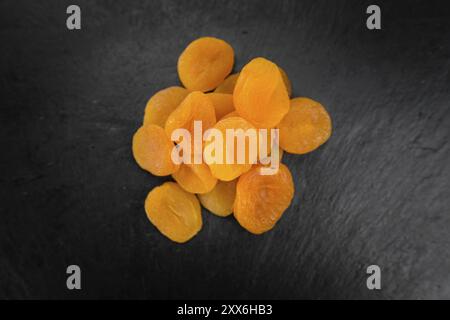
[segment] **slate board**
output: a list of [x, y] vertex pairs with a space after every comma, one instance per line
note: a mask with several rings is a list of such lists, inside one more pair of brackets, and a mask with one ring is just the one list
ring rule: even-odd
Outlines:
[[[382, 9], [382, 31], [369, 31], [365, 26], [367, 7], [373, 1], [166, 1], [75, 1], [82, 9], [82, 30], [66, 30], [66, 8], [72, 1], [1, 1], [1, 115], [0, 298], [162, 298], [295, 298], [332, 299], [450, 298], [449, 104], [450, 98], [450, 9], [446, 1], [376, 1]], [[233, 218], [221, 219], [203, 211], [204, 227], [197, 237], [183, 246], [168, 241], [147, 220], [142, 205], [148, 191], [165, 181], [139, 170], [129, 150], [132, 135], [142, 122], [144, 104], [155, 91], [179, 83], [175, 67], [180, 52], [192, 39], [207, 35], [223, 38], [235, 48], [237, 71], [252, 57], [263, 56], [273, 60], [286, 70], [293, 84], [295, 96], [308, 96], [324, 104], [332, 116], [334, 131], [329, 142], [311, 155], [284, 157], [295, 178], [295, 200], [273, 231], [255, 237], [241, 228]], [[382, 269], [382, 291], [371, 291], [366, 288], [366, 266], [377, 263]], [[66, 266], [76, 264], [82, 268], [82, 291], [66, 290]]]

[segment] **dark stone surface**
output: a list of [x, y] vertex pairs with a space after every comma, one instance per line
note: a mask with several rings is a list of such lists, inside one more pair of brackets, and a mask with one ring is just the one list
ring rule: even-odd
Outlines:
[[[450, 116], [450, 10], [444, 1], [376, 1], [382, 8], [382, 31], [370, 31], [365, 28], [366, 8], [372, 1], [75, 1], [82, 8], [82, 31], [68, 31], [65, 26], [67, 1], [1, 1], [1, 113], [0, 298], [439, 298], [450, 298], [449, 134]], [[158, 90], [177, 83], [176, 58], [190, 41], [206, 34], [226, 39], [235, 49], [238, 71], [251, 57], [264, 56], [277, 62], [290, 75], [296, 96], [307, 96], [324, 103], [333, 118], [334, 132], [330, 141], [313, 154], [284, 157], [296, 180], [295, 199], [275, 229], [261, 236], [253, 236], [241, 228], [232, 218], [221, 219], [203, 211], [204, 227], [197, 237], [183, 246], [168, 241], [147, 221], [142, 205], [148, 191], [165, 180], [142, 172], [131, 158], [130, 139], [141, 123], [145, 101]], [[83, 278], [81, 291], [67, 291], [65, 268], [71, 264], [81, 265]], [[367, 291], [365, 268], [372, 263], [382, 268], [382, 291]]]

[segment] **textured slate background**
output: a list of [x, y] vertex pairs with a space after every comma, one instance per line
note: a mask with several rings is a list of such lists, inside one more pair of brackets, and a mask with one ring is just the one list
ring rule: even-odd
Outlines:
[[[449, 198], [450, 9], [446, 1], [376, 1], [382, 8], [382, 31], [370, 31], [365, 28], [366, 8], [373, 1], [157, 1], [76, 1], [82, 10], [82, 31], [68, 31], [65, 26], [67, 1], [0, 1], [1, 43], [0, 78], [1, 93], [0, 298], [442, 298], [450, 298], [450, 203]], [[130, 149], [131, 136], [141, 123], [146, 100], [159, 89], [178, 84], [175, 61], [188, 42], [206, 34], [226, 39], [235, 49], [237, 71], [252, 57], [264, 56], [277, 62], [289, 73], [296, 96], [309, 96], [325, 104], [334, 122], [333, 138], [323, 147], [309, 155], [284, 157], [297, 182], [294, 202], [273, 231], [258, 237], [245, 232], [232, 218], [221, 219], [203, 211], [204, 227], [197, 237], [183, 246], [168, 241], [147, 221], [142, 205], [148, 191], [165, 180], [142, 172], [133, 161]], [[382, 267], [382, 291], [367, 291], [365, 268], [372, 263]], [[65, 287], [67, 265], [78, 264], [82, 269], [82, 291], [68, 291]]]

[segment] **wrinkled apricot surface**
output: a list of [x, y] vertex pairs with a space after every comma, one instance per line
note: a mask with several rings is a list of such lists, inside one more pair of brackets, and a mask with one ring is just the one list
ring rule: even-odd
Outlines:
[[273, 175], [262, 175], [260, 171], [261, 166], [256, 166], [239, 178], [236, 190], [236, 197], [234, 205], [234, 215], [240, 225], [250, 232], [256, 234], [261, 234], [273, 228], [284, 212], [289, 206], [292, 200], [294, 192], [294, 186], [292, 177], [288, 168], [281, 163], [278, 172]]
[[145, 109], [144, 121], [144, 125], [149, 124], [155, 124], [163, 128], [168, 117], [179, 105], [184, 99], [188, 95], [189, 91], [181, 87], [174, 86], [161, 90], [151, 97], [148, 102]]
[[275, 64], [264, 58], [255, 58], [248, 63], [241, 71], [234, 90], [233, 96], [235, 109], [242, 117], [249, 121], [258, 128], [272, 128], [277, 125], [289, 110], [289, 97], [279, 69]]
[[199, 91], [195, 91], [188, 94], [186, 98], [181, 103], [168, 117], [165, 126], [165, 130], [168, 136], [171, 137], [172, 132], [177, 129], [182, 128], [187, 129], [193, 138], [194, 132], [194, 120], [202, 121], [202, 129], [204, 131], [212, 127], [216, 122], [215, 110], [212, 100], [205, 94]]
[[203, 194], [198, 195], [200, 201], [203, 206], [214, 214], [223, 217], [230, 215], [233, 211], [233, 206], [235, 198], [236, 192], [236, 186], [237, 180], [233, 180], [231, 181], [219, 181], [216, 185], [210, 192]]
[[214, 93], [208, 93], [207, 95], [211, 100], [214, 106], [217, 121], [221, 119], [226, 115], [234, 111], [235, 111], [233, 102], [233, 98], [232, 94], [228, 94], [218, 93], [212, 92]]
[[153, 124], [140, 127], [133, 136], [132, 146], [133, 156], [140, 167], [157, 176], [164, 176], [169, 175], [175, 172], [179, 169], [178, 165], [174, 164], [171, 158], [171, 153], [174, 146], [172, 142], [167, 136], [165, 131], [160, 127]]
[[230, 73], [233, 67], [234, 61], [234, 52], [231, 46], [223, 40], [211, 37], [203, 37], [191, 42], [181, 54], [178, 61], [178, 72], [180, 80], [187, 89], [192, 90], [196, 90], [204, 92], [215, 89]]
[[306, 98], [296, 98], [291, 100], [291, 105], [290, 110], [278, 126], [280, 131], [280, 144], [281, 148], [290, 153], [299, 154], [304, 154], [313, 151], [328, 140], [331, 134], [332, 128], [331, 120], [329, 115], [323, 106], [319, 103], [313, 100]]
[[175, 181], [177, 181], [182, 188], [188, 192], [201, 194], [210, 192], [215, 186], [217, 182], [217, 178], [212, 175], [210, 169], [206, 163], [194, 164], [195, 163], [187, 164], [182, 163], [178, 171], [172, 175]]
[[[212, 175], [220, 180], [227, 181], [233, 180], [251, 168], [252, 164], [256, 162], [257, 154], [252, 157], [250, 156], [249, 149], [250, 139], [245, 136], [245, 159], [244, 163], [237, 163], [238, 155], [238, 147], [237, 149], [238, 140], [235, 136], [234, 141], [234, 159], [233, 163], [226, 163], [227, 154], [232, 147], [226, 143], [226, 129], [241, 129], [245, 131], [248, 129], [255, 129], [253, 125], [241, 117], [231, 117], [217, 122], [214, 128], [220, 131], [223, 137], [223, 142], [222, 163], [210, 163], [209, 165]], [[205, 146], [205, 150], [204, 157], [208, 154], [207, 150], [214, 141], [214, 137], [210, 141], [206, 141]]]
[[235, 87], [235, 85], [239, 76], [239, 73], [234, 73], [236, 74], [229, 75], [214, 91], [214, 92], [219, 93], [233, 94], [234, 89]]
[[173, 182], [167, 182], [150, 191], [145, 201], [145, 210], [148, 218], [155, 227], [164, 235], [173, 241], [183, 243], [195, 236], [202, 227], [202, 220], [200, 204], [196, 196], [185, 191], [177, 184]]

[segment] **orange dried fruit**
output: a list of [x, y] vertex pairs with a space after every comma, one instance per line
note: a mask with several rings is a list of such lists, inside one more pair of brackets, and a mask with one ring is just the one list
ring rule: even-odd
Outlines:
[[235, 109], [242, 117], [249, 121], [258, 128], [272, 128], [276, 126], [286, 114], [289, 110], [289, 97], [279, 69], [275, 64], [264, 58], [255, 58], [248, 63], [241, 71], [234, 90], [233, 96]]
[[[266, 129], [266, 155], [269, 156], [270, 156], [271, 150], [271, 129]], [[234, 112], [231, 112], [222, 117], [220, 120], [222, 120], [233, 117], [240, 117], [237, 111], [232, 111]], [[260, 156], [260, 140], [261, 136], [264, 136], [264, 132], [259, 129], [258, 130], [258, 153], [257, 155], [259, 160]]]
[[211, 100], [213, 104], [215, 109], [216, 119], [219, 120], [224, 116], [234, 111], [235, 111], [233, 102], [233, 98], [232, 94], [228, 94], [218, 93], [212, 92], [214, 93], [208, 93], [207, 95]]
[[202, 130], [204, 131], [214, 126], [216, 119], [214, 105], [210, 98], [205, 94], [199, 91], [195, 91], [188, 94], [186, 98], [181, 103], [168, 117], [165, 126], [165, 130], [168, 136], [171, 137], [173, 131], [180, 128], [187, 129], [193, 138], [194, 132], [194, 121], [202, 121]]
[[171, 176], [175, 179], [182, 188], [188, 192], [201, 194], [210, 192], [216, 186], [217, 180], [211, 173], [210, 169], [207, 164], [203, 162], [199, 164], [192, 163], [188, 164], [183, 163], [178, 171]]
[[273, 228], [284, 212], [289, 206], [292, 200], [294, 193], [294, 186], [292, 177], [288, 168], [281, 163], [277, 173], [273, 175], [261, 175], [262, 166], [255, 166], [248, 172], [243, 174], [238, 181], [236, 191], [236, 197], [234, 205], [234, 215], [240, 225], [250, 232], [256, 234], [261, 234]]
[[[240, 117], [232, 117], [218, 121], [214, 127], [214, 129], [218, 130], [223, 138], [222, 151], [220, 154], [220, 150], [215, 150], [217, 145], [214, 137], [205, 142], [204, 157], [210, 167], [212, 175], [220, 180], [227, 181], [233, 180], [251, 168], [252, 164], [256, 163], [257, 157], [256, 153], [253, 155], [249, 152], [251, 139], [246, 135], [242, 141], [245, 150], [238, 150], [238, 139], [235, 135], [233, 139], [234, 143], [226, 143], [226, 133], [227, 129], [241, 129], [244, 133], [249, 129], [256, 129], [251, 123]], [[227, 153], [231, 158], [231, 152], [234, 152], [234, 157], [231, 159], [233, 163], [227, 163]], [[238, 155], [240, 153], [244, 156], [243, 163], [238, 163]], [[216, 157], [216, 163], [211, 163], [211, 158]], [[258, 143], [256, 139], [254, 143]], [[255, 137], [257, 139], [256, 134]]]
[[[214, 91], [214, 92], [219, 93], [224, 93], [233, 94], [236, 83], [239, 76], [239, 73], [235, 73], [227, 77]], [[291, 96], [292, 92], [292, 86], [286, 72], [280, 67], [279, 66], [279, 70], [286, 88], [289, 96]]]
[[[258, 160], [259, 160], [265, 156], [270, 156], [271, 152], [272, 144], [271, 138], [272, 140], [272, 134], [271, 129], [258, 129]], [[261, 146], [264, 146], [264, 140], [265, 142], [265, 151], [264, 155], [259, 154], [262, 153]]]
[[280, 131], [280, 144], [281, 148], [290, 153], [299, 154], [304, 154], [313, 151], [326, 142], [330, 137], [332, 130], [332, 123], [329, 115], [323, 106], [319, 103], [308, 98], [296, 98], [291, 100], [291, 106], [289, 112], [283, 119], [278, 126]]
[[232, 117], [240, 117], [238, 113], [236, 112], [238, 111], [233, 111], [223, 116], [220, 120], [221, 120]]
[[235, 86], [236, 83], [239, 76], [239, 73], [235, 73], [228, 76], [214, 91], [214, 92], [219, 93], [233, 94], [233, 93]]
[[[266, 165], [270, 165], [271, 163], [271, 156], [272, 156], [271, 154], [266, 157], [262, 159], [258, 159], [258, 164]], [[278, 147], [278, 157], [279, 163], [281, 163], [283, 156], [284, 153], [282, 149]], [[274, 148], [272, 148], [272, 152], [274, 152]]]
[[145, 110], [144, 121], [144, 125], [151, 124], [155, 124], [163, 128], [168, 117], [179, 105], [184, 99], [188, 95], [189, 91], [181, 87], [174, 86], [161, 90], [151, 97], [147, 103]]
[[187, 89], [205, 92], [215, 89], [218, 85], [222, 83], [232, 70], [234, 62], [234, 52], [231, 46], [223, 40], [212, 37], [202, 37], [190, 43], [182, 53], [178, 60], [178, 72], [180, 80]]
[[235, 200], [237, 179], [230, 181], [219, 181], [216, 185], [210, 192], [203, 194], [199, 194], [198, 196], [202, 205], [207, 209], [214, 214], [218, 216], [225, 217], [232, 214], [234, 201]]
[[164, 130], [160, 127], [153, 124], [140, 127], [133, 136], [132, 145], [132, 149], [133, 155], [136, 161], [141, 168], [157, 176], [166, 176], [174, 173], [179, 169], [179, 165], [174, 164], [171, 157], [171, 153], [174, 146], [173, 142], [168, 138]]
[[292, 86], [287, 74], [280, 66], [279, 69], [280, 72], [284, 83], [289, 97], [292, 95]]
[[150, 191], [145, 201], [145, 210], [148, 218], [153, 225], [164, 235], [175, 242], [183, 243], [189, 240], [197, 234], [202, 227], [202, 220], [200, 204], [196, 196], [185, 191], [177, 184], [173, 182], [167, 182]]
[[[294, 193], [293, 179], [289, 169], [281, 163], [284, 151], [300, 154], [309, 152], [317, 148], [329, 139], [332, 129], [330, 116], [321, 104], [308, 98], [297, 98], [290, 100], [292, 85], [288, 76], [283, 69], [267, 59], [259, 57], [252, 60], [239, 72], [230, 75], [234, 62], [234, 52], [231, 46], [223, 40], [211, 37], [204, 37], [191, 42], [180, 55], [177, 66], [179, 78], [185, 88], [174, 86], [159, 91], [148, 100], [145, 110], [143, 125], [133, 136], [133, 154], [140, 167], [158, 176], [171, 175], [176, 182], [167, 182], [149, 192], [145, 202], [145, 210], [149, 219], [163, 235], [176, 242], [183, 243], [195, 236], [202, 227], [201, 204], [215, 215], [226, 217], [233, 213], [239, 224], [251, 233], [260, 234], [272, 229], [291, 203]], [[178, 160], [172, 156], [182, 156]]]

